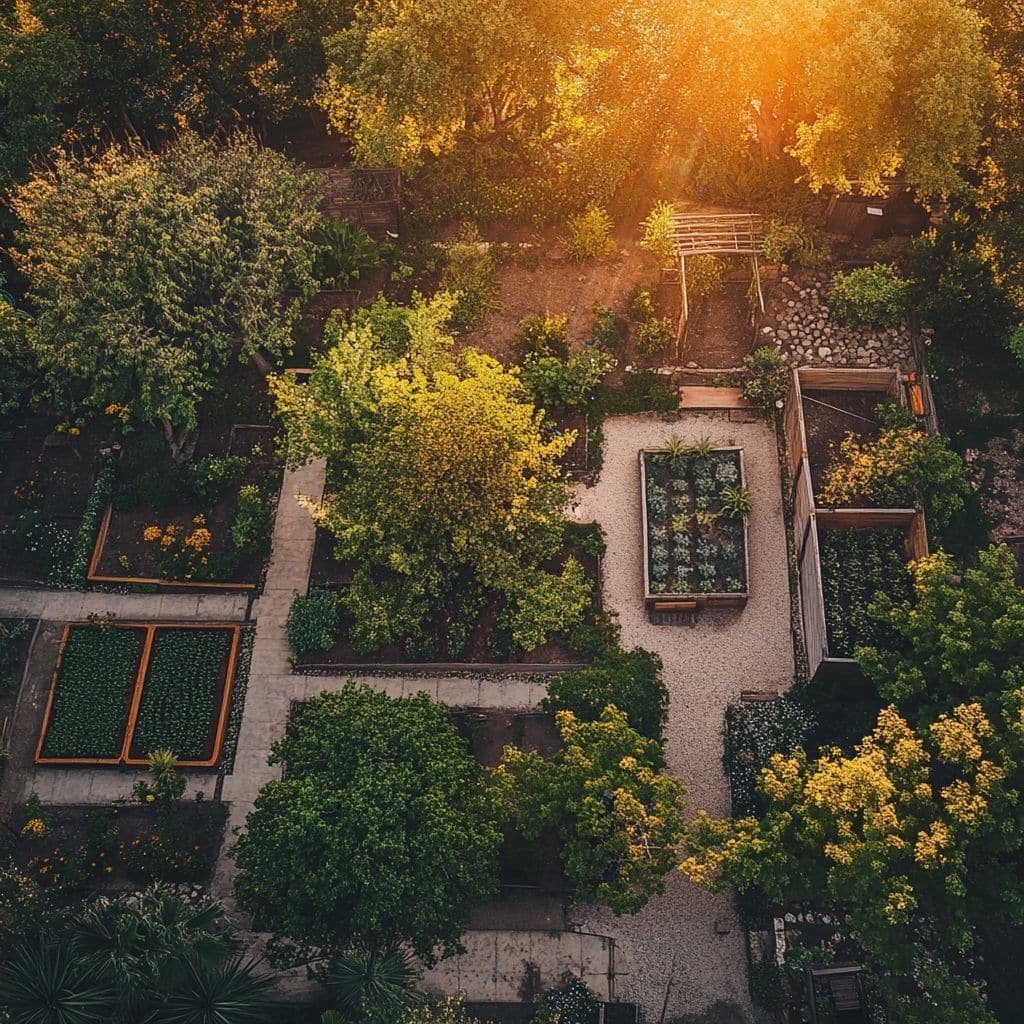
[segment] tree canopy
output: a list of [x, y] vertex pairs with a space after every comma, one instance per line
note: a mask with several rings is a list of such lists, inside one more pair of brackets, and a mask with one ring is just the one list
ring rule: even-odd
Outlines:
[[164, 153], [114, 147], [93, 158], [60, 157], [13, 193], [12, 206], [21, 223], [11, 257], [29, 283], [27, 301], [35, 316], [28, 335], [52, 398], [69, 413], [113, 410], [129, 423], [162, 422], [173, 451], [181, 446], [183, 432], [195, 426], [197, 405], [233, 354], [280, 356], [290, 349], [290, 329], [299, 312], [299, 300], [285, 295], [289, 288], [306, 295], [313, 287], [311, 233], [318, 221], [311, 183], [283, 157], [240, 135], [221, 146], [186, 133]]
[[265, 784], [234, 851], [239, 871], [235, 888], [240, 903], [260, 925], [294, 941], [319, 947], [326, 953], [341, 951], [354, 942], [386, 948], [405, 940], [425, 959], [456, 950], [470, 907], [493, 894], [497, 881], [497, 850], [500, 839], [495, 810], [483, 781], [483, 772], [439, 705], [425, 694], [399, 699], [349, 683], [341, 692], [321, 694], [296, 712], [289, 733], [274, 745], [271, 762], [287, 764], [286, 777]]

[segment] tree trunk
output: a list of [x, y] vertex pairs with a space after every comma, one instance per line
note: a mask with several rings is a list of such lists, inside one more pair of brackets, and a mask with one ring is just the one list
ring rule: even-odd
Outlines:
[[176, 430], [168, 419], [163, 418], [161, 422], [166, 443], [173, 459], [177, 461], [186, 460], [193, 455], [197, 439], [196, 431], [187, 427], [181, 427]]
[[262, 376], [266, 377], [274, 372], [274, 367], [268, 358], [260, 350], [256, 350], [251, 353], [251, 358]]

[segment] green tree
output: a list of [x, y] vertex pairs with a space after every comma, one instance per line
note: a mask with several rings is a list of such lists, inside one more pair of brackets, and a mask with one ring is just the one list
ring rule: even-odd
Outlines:
[[1006, 710], [1015, 690], [1024, 684], [1024, 593], [1015, 581], [1015, 559], [1007, 548], [994, 546], [979, 553], [977, 567], [959, 569], [947, 554], [939, 552], [913, 564], [914, 602], [895, 602], [881, 593], [870, 610], [902, 641], [898, 649], [859, 648], [856, 653], [859, 663], [884, 700], [891, 701], [926, 720], [965, 701], [978, 701], [995, 720]]
[[[502, 596], [503, 619], [525, 644], [571, 625], [581, 609], [584, 587], [578, 569], [567, 565], [560, 578], [543, 567], [562, 545], [567, 487], [556, 461], [572, 441], [571, 437], [544, 439], [540, 415], [527, 400], [517, 375], [489, 357], [468, 349], [457, 359], [445, 358], [434, 316], [424, 307], [411, 341], [434, 364], [428, 373], [422, 356], [394, 360], [391, 315], [384, 331], [375, 313], [351, 329], [317, 363], [304, 386], [280, 377], [271, 382], [287, 432], [288, 457], [295, 464], [317, 456], [329, 458], [331, 486], [325, 500], [313, 509], [316, 521], [336, 537], [335, 555], [359, 567], [341, 600], [354, 619], [352, 637], [365, 654], [388, 642], [405, 642], [415, 657], [430, 653], [438, 614], [479, 586]], [[387, 335], [379, 345], [373, 331]]]
[[577, 900], [605, 902], [616, 914], [636, 913], [652, 896], [663, 891], [665, 875], [678, 863], [677, 848], [683, 834], [683, 788], [680, 782], [656, 771], [663, 760], [659, 743], [644, 738], [628, 724], [625, 713], [609, 705], [596, 721], [581, 722], [569, 711], [556, 714], [563, 746], [550, 761], [533, 752], [507, 747], [496, 778], [499, 789], [504, 795], [516, 826], [526, 838], [537, 838], [546, 828], [556, 828], [562, 840], [564, 870], [575, 886]]
[[11, 256], [29, 282], [28, 299], [37, 314], [31, 325], [32, 342], [54, 398], [63, 408], [86, 412], [114, 408], [131, 423], [161, 422], [171, 451], [181, 455], [196, 424], [196, 407], [232, 354], [277, 358], [290, 348], [290, 329], [299, 314], [300, 299], [284, 299], [290, 287], [305, 295], [313, 288], [311, 232], [318, 220], [309, 180], [284, 158], [240, 135], [221, 147], [187, 134], [163, 154], [113, 148], [93, 159], [60, 158], [13, 194], [12, 205], [22, 224]]
[[762, 773], [759, 789], [768, 806], [763, 818], [716, 821], [699, 814], [687, 837], [682, 871], [695, 882], [713, 887], [761, 888], [778, 903], [822, 902], [850, 914], [850, 926], [885, 1001], [903, 1020], [952, 1019], [991, 1022], [979, 991], [964, 973], [964, 956], [973, 948], [975, 927], [987, 919], [1018, 920], [1024, 905], [1024, 892], [1015, 867], [1023, 839], [1016, 825], [1019, 794], [1008, 781], [1023, 734], [1019, 721], [990, 722], [979, 704], [963, 704], [934, 720], [919, 736], [893, 706], [880, 712], [875, 730], [848, 755], [833, 747], [812, 762], [799, 750], [792, 756], [775, 755]]
[[262, 927], [290, 939], [319, 947], [325, 956], [348, 949], [355, 942], [386, 949], [404, 940], [426, 960], [456, 951], [471, 906], [493, 894], [497, 879], [497, 850], [500, 839], [493, 803], [483, 782], [482, 771], [447, 718], [445, 709], [424, 694], [398, 699], [350, 683], [340, 692], [323, 694], [303, 706], [294, 716], [288, 734], [274, 745], [270, 763], [287, 763], [287, 775], [264, 785], [234, 851], [238, 869], [235, 890], [240, 903]]
[[661, 660], [657, 655], [642, 648], [635, 648], [631, 651], [609, 650], [585, 668], [555, 676], [548, 685], [548, 693], [541, 705], [546, 712], [570, 711], [580, 722], [597, 722], [607, 706], [613, 705], [626, 714], [630, 726], [643, 736], [660, 743], [669, 708], [669, 695], [661, 674]]

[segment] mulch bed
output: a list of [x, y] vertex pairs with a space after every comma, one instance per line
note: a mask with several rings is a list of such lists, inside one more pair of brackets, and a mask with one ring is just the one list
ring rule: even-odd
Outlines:
[[[158, 827], [157, 816], [151, 807], [133, 803], [117, 803], [109, 805], [44, 805], [48, 834], [40, 840], [19, 835], [25, 812], [20, 807], [11, 818], [10, 826], [20, 837], [12, 846], [16, 865], [45, 885], [51, 885], [54, 872], [66, 867], [71, 858], [85, 856], [81, 863], [87, 877], [75, 891], [110, 895], [138, 890], [154, 880], [132, 864], [130, 851], [152, 839]], [[224, 836], [226, 807], [212, 800], [182, 800], [174, 810], [183, 834], [189, 841], [190, 866], [177, 878], [166, 879], [201, 884], [211, 879]]]
[[743, 358], [753, 349], [755, 338], [748, 295], [750, 277], [749, 271], [741, 278], [727, 279], [719, 292], [705, 299], [690, 298], [690, 316], [680, 353], [680, 362], [696, 362], [700, 367], [717, 368], [731, 368], [741, 366]]

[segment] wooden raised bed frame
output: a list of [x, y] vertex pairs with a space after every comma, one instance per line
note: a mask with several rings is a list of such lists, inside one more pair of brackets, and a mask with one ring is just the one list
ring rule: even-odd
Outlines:
[[[641, 492], [643, 577], [645, 606], [648, 612], [671, 611], [694, 611], [705, 608], [740, 608], [746, 605], [749, 595], [749, 543], [747, 517], [743, 521], [743, 547], [745, 591], [727, 593], [705, 592], [675, 593], [652, 593], [650, 589], [649, 565], [646, 476], [645, 455], [650, 454], [663, 454], [666, 449], [641, 449], [638, 454]], [[745, 485], [745, 475], [743, 447], [727, 445], [713, 449], [716, 451], [734, 451], [738, 453], [739, 469], [739, 485]]]
[[179, 630], [230, 631], [231, 637], [224, 679], [220, 688], [221, 697], [211, 757], [201, 761], [178, 761], [179, 766], [189, 768], [212, 768], [219, 760], [227, 723], [240, 639], [241, 627], [231, 623], [153, 623], [120, 621], [109, 628], [143, 629], [145, 633], [125, 724], [121, 752], [117, 758], [63, 758], [42, 756], [48, 730], [64, 652], [71, 630], [88, 626], [89, 622], [70, 623], [65, 626], [61, 640], [45, 708], [43, 722], [34, 758], [35, 763], [44, 765], [141, 766], [148, 764], [147, 759], [131, 758], [130, 753], [155, 634], [159, 630]]
[[880, 398], [886, 395], [906, 406], [906, 397], [900, 372], [890, 368], [846, 368], [804, 367], [792, 370], [792, 385], [783, 407], [783, 428], [786, 438], [786, 460], [793, 513], [792, 536], [798, 569], [801, 611], [809, 678], [814, 678], [828, 674], [855, 674], [859, 671], [855, 659], [834, 657], [830, 654], [826, 626], [819, 535], [819, 526], [836, 529], [902, 527], [905, 533], [905, 546], [908, 562], [927, 556], [929, 552], [924, 512], [917, 507], [891, 508], [824, 508], [817, 505], [811, 475], [802, 400], [803, 389], [842, 391], [878, 391]]

